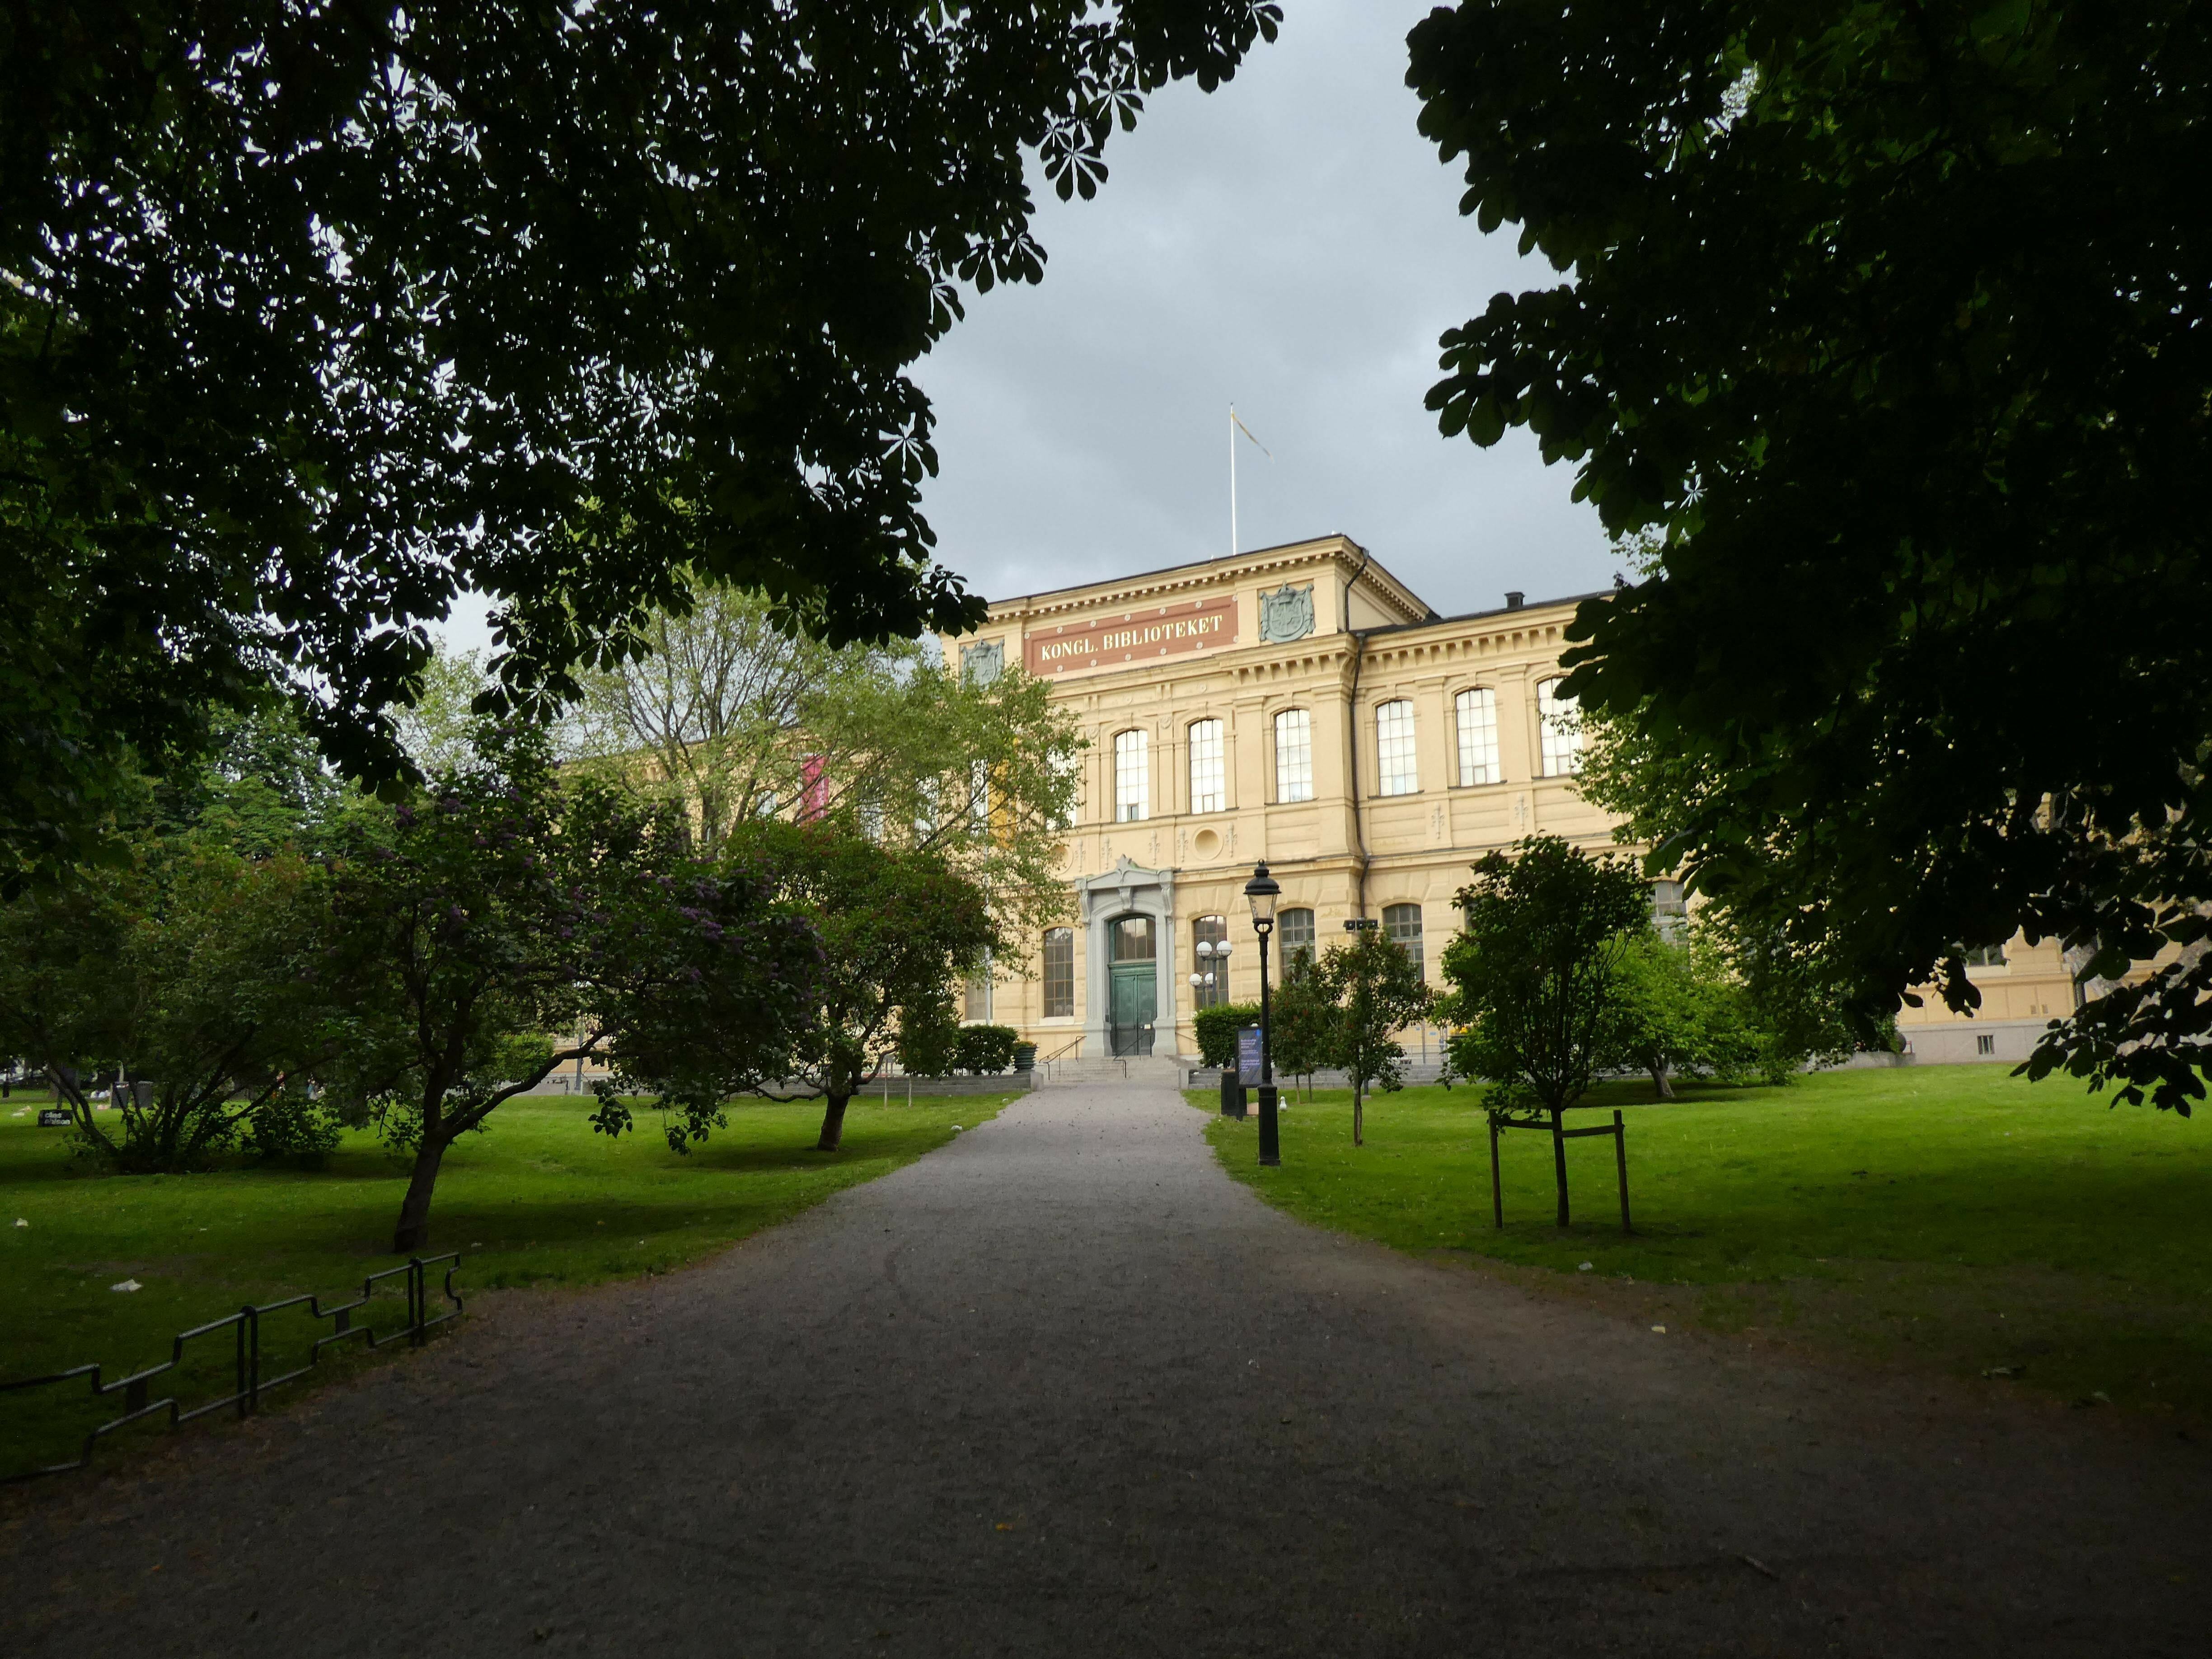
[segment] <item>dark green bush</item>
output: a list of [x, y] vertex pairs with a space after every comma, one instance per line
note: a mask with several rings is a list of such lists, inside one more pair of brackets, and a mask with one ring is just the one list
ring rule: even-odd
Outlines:
[[1236, 1065], [1237, 1029], [1260, 1024], [1261, 1011], [1258, 1004], [1230, 1003], [1199, 1011], [1194, 1017], [1194, 1023], [1202, 1062], [1208, 1066], [1228, 1068]]
[[960, 1029], [956, 1048], [955, 1063], [960, 1070], [973, 1075], [997, 1074], [1010, 1070], [1019, 1035], [1013, 1028], [996, 1025], [969, 1025]]

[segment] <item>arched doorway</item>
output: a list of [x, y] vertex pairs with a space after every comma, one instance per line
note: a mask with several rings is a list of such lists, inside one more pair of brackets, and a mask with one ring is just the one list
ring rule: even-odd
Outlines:
[[1109, 993], [1109, 1052], [1115, 1056], [1149, 1055], [1152, 1053], [1157, 1008], [1158, 928], [1149, 915], [1127, 915], [1114, 920], [1108, 927]]

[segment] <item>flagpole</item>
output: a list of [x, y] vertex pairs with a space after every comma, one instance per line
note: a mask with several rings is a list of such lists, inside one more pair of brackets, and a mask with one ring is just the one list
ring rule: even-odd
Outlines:
[[1228, 435], [1231, 461], [1231, 535], [1229, 552], [1231, 558], [1237, 555], [1238, 540], [1236, 466], [1237, 461], [1237, 419], [1233, 404], [1230, 406]]

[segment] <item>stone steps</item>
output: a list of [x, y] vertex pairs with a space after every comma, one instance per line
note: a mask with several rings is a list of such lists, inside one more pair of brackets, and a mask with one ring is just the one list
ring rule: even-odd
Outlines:
[[1122, 1057], [1077, 1057], [1039, 1062], [1037, 1068], [1039, 1087], [1066, 1086], [1085, 1084], [1122, 1083], [1182, 1087], [1191, 1062], [1172, 1055]]

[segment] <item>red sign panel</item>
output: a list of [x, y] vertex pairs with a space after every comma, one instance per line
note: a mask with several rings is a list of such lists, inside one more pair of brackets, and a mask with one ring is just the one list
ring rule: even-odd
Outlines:
[[1223, 598], [1129, 611], [1104, 619], [1070, 624], [1024, 635], [1025, 666], [1032, 676], [1048, 677], [1073, 670], [1121, 666], [1233, 643], [1236, 637], [1236, 608], [1234, 598]]

